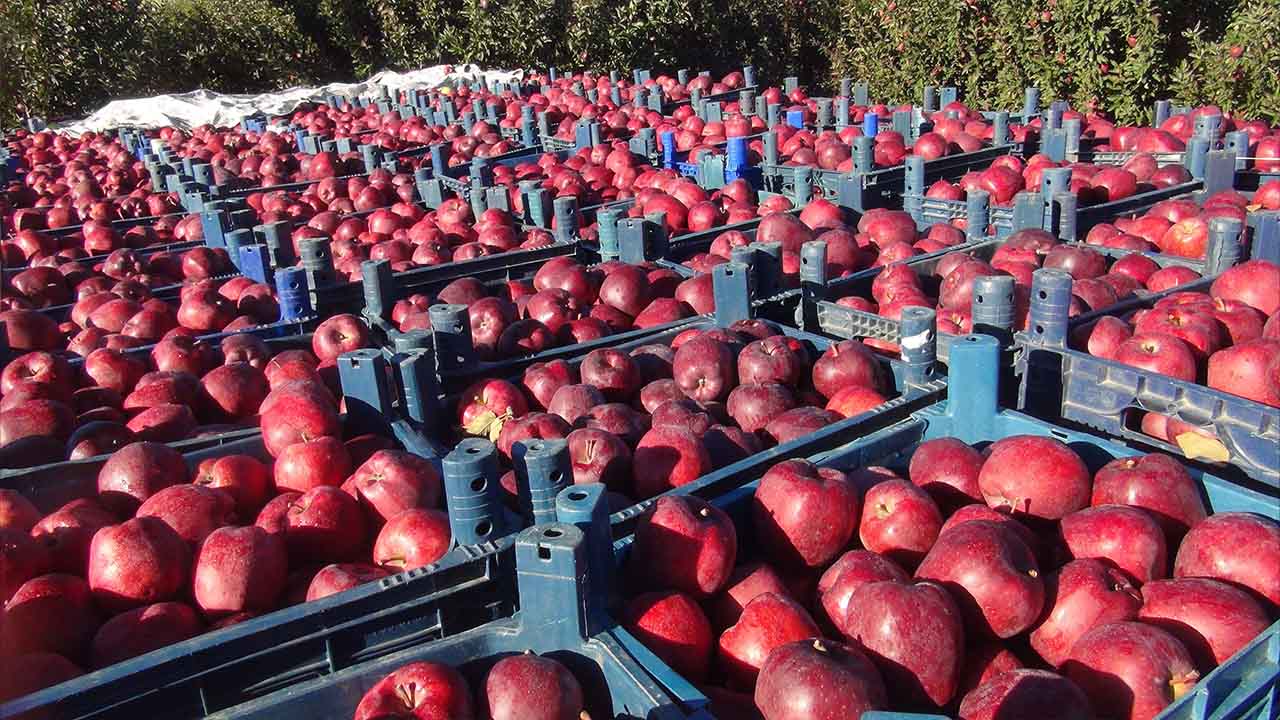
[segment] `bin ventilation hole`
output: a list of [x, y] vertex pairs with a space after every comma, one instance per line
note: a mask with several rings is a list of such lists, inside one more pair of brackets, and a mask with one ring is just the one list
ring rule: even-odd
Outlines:
[[549, 528], [544, 531], [543, 535], [548, 538], [552, 538], [553, 539], [561, 537], [564, 533], [562, 531], [556, 528]]
[[477, 524], [475, 528], [475, 534], [481, 538], [489, 536], [493, 529], [491, 522], [486, 520]]
[[579, 502], [584, 500], [588, 497], [587, 493], [580, 491], [573, 491], [567, 497], [572, 501]]
[[1048, 299], [1048, 295], [1046, 291], [1042, 290], [1041, 289], [1038, 293], [1038, 298], [1042, 300], [1046, 300]]
[[569, 484], [564, 482], [565, 480], [563, 473], [559, 471], [554, 471], [550, 477], [551, 487], [558, 487]]
[[469, 454], [479, 454], [482, 450], [478, 447], [473, 445], [466, 448], [466, 452]]
[[470, 486], [473, 492], [479, 493], [484, 491], [487, 486], [487, 478], [479, 478], [470, 482]]
[[984, 297], [981, 295], [976, 295], [975, 298], [976, 302], [980, 304], [984, 303]]
[[1035, 333], [1038, 334], [1044, 334], [1045, 330], [1043, 326], [1037, 324], [1035, 327]]
[[545, 547], [539, 546], [537, 552], [539, 560], [547, 561], [551, 561], [551, 553], [549, 549]]

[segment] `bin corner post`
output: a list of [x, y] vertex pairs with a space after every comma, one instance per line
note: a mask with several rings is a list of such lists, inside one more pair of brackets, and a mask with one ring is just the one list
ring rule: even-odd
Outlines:
[[1030, 344], [1050, 348], [1066, 348], [1067, 341], [1069, 309], [1072, 296], [1072, 277], [1064, 271], [1046, 268], [1034, 271], [1033, 275], [1029, 313], [1029, 327], [1025, 336]]
[[1014, 278], [1010, 276], [981, 276], [974, 281], [971, 309], [973, 332], [988, 335], [997, 339], [1001, 348], [1009, 347], [1012, 343], [1015, 307], [1014, 300]]
[[415, 331], [397, 336], [397, 341], [404, 339], [416, 347], [399, 349], [393, 359], [396, 378], [399, 388], [401, 405], [409, 419], [419, 424], [433, 437], [437, 437], [442, 425], [441, 418], [445, 416], [444, 409], [440, 407], [439, 388], [436, 372], [434, 355], [431, 349], [431, 335], [423, 331]]
[[751, 292], [749, 280], [750, 268], [740, 263], [730, 262], [717, 265], [713, 268], [713, 292], [715, 303], [715, 323], [721, 327], [727, 327], [738, 321], [750, 319], [752, 314], [751, 303]]
[[389, 320], [394, 298], [393, 299], [394, 283], [390, 260], [383, 259], [365, 261], [361, 263], [362, 284], [364, 299], [363, 315], [372, 323], [382, 323]]
[[1216, 217], [1209, 222], [1209, 235], [1205, 261], [1205, 277], [1217, 276], [1240, 261], [1243, 252], [1242, 245], [1244, 225], [1237, 217]]
[[819, 332], [818, 303], [824, 299], [827, 280], [826, 260], [827, 248], [826, 242], [814, 240], [803, 244], [800, 253], [801, 306], [799, 311], [800, 327], [807, 332]]
[[1252, 224], [1252, 244], [1250, 250], [1250, 258], [1264, 260], [1274, 263], [1280, 264], [1280, 211], [1266, 211], [1254, 214]]
[[585, 578], [589, 571], [587, 538], [577, 526], [564, 523], [551, 523], [527, 528], [516, 537], [515, 546], [517, 584], [520, 600], [520, 622], [528, 631], [529, 649], [535, 652], [547, 652], [575, 646], [593, 634], [594, 619], [600, 614], [592, 608], [593, 604]]
[[900, 322], [900, 342], [901, 356], [906, 365], [905, 383], [910, 387], [920, 387], [935, 379], [937, 372], [937, 348], [936, 311], [930, 308], [912, 306], [903, 309]]
[[467, 306], [456, 304], [437, 304], [430, 307], [429, 314], [438, 372], [442, 374], [451, 371], [461, 370], [475, 365], [477, 359], [471, 331], [469, 314]]
[[474, 545], [507, 535], [507, 524], [500, 497], [501, 486], [497, 450], [493, 443], [483, 438], [468, 438], [461, 441], [442, 461], [442, 472], [452, 537], [454, 546]]
[[553, 209], [555, 221], [554, 234], [556, 240], [560, 242], [570, 242], [577, 238], [579, 230], [579, 211], [576, 197], [558, 197], [553, 202]]
[[285, 321], [297, 321], [314, 314], [311, 306], [307, 275], [306, 271], [299, 267], [289, 267], [276, 270], [274, 277], [274, 282], [280, 308], [280, 320]]
[[976, 242], [986, 237], [990, 221], [990, 197], [988, 192], [981, 190], [969, 190], [966, 195], [966, 228], [965, 233], [967, 242]]
[[388, 419], [393, 413], [392, 395], [389, 388], [386, 361], [379, 349], [362, 349], [343, 354], [338, 359], [339, 375], [349, 424], [353, 426], [357, 434], [373, 433], [388, 434], [390, 426]]
[[947, 415], [952, 419], [954, 436], [970, 444], [990, 437], [998, 409], [998, 393], [1000, 349], [998, 341], [993, 337], [977, 333], [958, 337], [950, 343], [948, 362], [949, 367]]
[[526, 506], [530, 509], [533, 525], [556, 521], [556, 496], [572, 483], [572, 469], [567, 442], [563, 440], [532, 439], [515, 443], [512, 448], [512, 462], [516, 476], [518, 492], [522, 508]]
[[582, 485], [572, 485], [562, 490], [555, 499], [555, 518], [557, 522], [573, 524], [585, 534], [587, 545], [587, 571], [589, 597], [593, 608], [602, 609], [606, 607], [613, 584], [612, 578], [615, 573], [615, 561], [609, 515], [607, 488], [602, 482]]

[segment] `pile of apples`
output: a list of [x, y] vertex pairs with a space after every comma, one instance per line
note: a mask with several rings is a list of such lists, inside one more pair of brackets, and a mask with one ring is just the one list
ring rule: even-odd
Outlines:
[[1147, 252], [1158, 252], [1195, 259], [1204, 258], [1208, 246], [1209, 222], [1216, 217], [1233, 218], [1245, 223], [1248, 211], [1280, 209], [1280, 180], [1272, 180], [1262, 184], [1250, 199], [1233, 190], [1219, 191], [1205, 200], [1202, 205], [1186, 198], [1164, 200], [1155, 204], [1140, 216], [1121, 218], [1112, 223], [1102, 223], [1091, 228], [1086, 238], [1086, 243]]
[[166, 214], [179, 211], [174, 195], [167, 193], [152, 193], [149, 173], [144, 164], [129, 152], [117, 138], [91, 131], [76, 139], [49, 131], [31, 133], [20, 129], [6, 145], [18, 158], [18, 177], [10, 179], [0, 195], [0, 226], [5, 232], [73, 226], [91, 220], [102, 223], [117, 219]]
[[633, 591], [621, 614], [623, 625], [678, 673], [704, 690], [717, 717], [799, 720], [857, 717], [869, 710], [957, 713], [963, 720], [1019, 717], [1150, 719], [1268, 627], [1280, 603], [1280, 523], [1242, 511], [1208, 514], [1196, 483], [1179, 463], [1163, 454], [1118, 458], [1093, 472], [1069, 446], [1049, 437], [1018, 435], [996, 441], [983, 451], [949, 437], [919, 444], [904, 475], [883, 466], [846, 472], [795, 459], [776, 464], [759, 481], [746, 518], [737, 525], [723, 509], [692, 496], [664, 495], [639, 522], [625, 577]]
[[[1006, 275], [1015, 278], [1015, 330], [1026, 330], [1032, 275], [1039, 268], [1059, 269], [1069, 274], [1074, 278], [1069, 316], [1105, 309], [1141, 289], [1156, 293], [1198, 279], [1199, 275], [1188, 268], [1180, 266], [1161, 267], [1149, 257], [1136, 253], [1115, 260], [1084, 245], [1062, 244], [1044, 230], [1028, 229], [1016, 232], [997, 248], [989, 261], [977, 258], [969, 251], [957, 250], [942, 257], [937, 263], [931, 279], [921, 268], [899, 261], [888, 265], [871, 282], [870, 297], [850, 295], [837, 299], [836, 304], [865, 312], [875, 313], [891, 319], [900, 319], [902, 310], [910, 306], [936, 308], [940, 332], [962, 334], [972, 330], [971, 308], [974, 283], [980, 277]], [[937, 287], [936, 298], [928, 289]]]
[[[1184, 151], [1195, 130], [1196, 118], [1210, 114], [1221, 117], [1220, 133], [1243, 131], [1249, 136], [1249, 154], [1254, 160], [1250, 163], [1253, 169], [1263, 172], [1280, 171], [1280, 137], [1265, 121], [1226, 116], [1219, 107], [1210, 105], [1196, 108], [1189, 112], [1172, 115], [1158, 127], [1120, 126], [1095, 114], [1086, 115], [1070, 110], [1063, 114], [1063, 119], [1080, 119], [1084, 123], [1082, 137], [1108, 141], [1095, 146], [1096, 150], [1104, 152], [1175, 153]], [[1042, 118], [1036, 118], [1031, 125], [1042, 126]]]
[[[1192, 383], [1196, 383], [1275, 407], [1280, 407], [1280, 266], [1264, 260], [1251, 260], [1228, 269], [1213, 282], [1207, 293], [1191, 291], [1173, 293], [1126, 317], [1105, 316], [1076, 334], [1074, 346], [1090, 354]], [[1178, 428], [1168, 429], [1154, 418], [1155, 427], [1144, 421], [1144, 428], [1164, 440], [1181, 433]]]
[[306, 353], [276, 356], [262, 371], [244, 362], [227, 368], [248, 368], [271, 383], [257, 410], [268, 462], [251, 455], [231, 454], [204, 460], [193, 471], [177, 450], [152, 441], [129, 442], [111, 454], [98, 473], [96, 492], [58, 507], [40, 509], [15, 491], [0, 490], [0, 599], [5, 600], [0, 632], [7, 671], [0, 683], [0, 701], [283, 607], [328, 596], [390, 574], [434, 563], [449, 549], [451, 536], [438, 473], [429, 461], [395, 448], [388, 438], [370, 435], [344, 438], [337, 400]]
[[[893, 395], [888, 375], [874, 355], [857, 341], [839, 342], [815, 359], [806, 343], [783, 335], [767, 321], [749, 320], [721, 329], [683, 331], [668, 343], [654, 343], [627, 350], [595, 349], [574, 365], [559, 359], [530, 366], [518, 382], [496, 379], [479, 380], [460, 395], [455, 415], [463, 433], [493, 439], [501, 456], [509, 461], [513, 444], [532, 439], [567, 439], [575, 484], [602, 482], [615, 494], [639, 500], [687, 483], [773, 445], [785, 443], [837, 421], [876, 408]], [[502, 483], [515, 496], [515, 474], [507, 474]]]
[[531, 720], [591, 717], [586, 713], [583, 689], [571, 671], [555, 659], [527, 653], [500, 659], [486, 674], [483, 685], [474, 695], [465, 678], [450, 666], [432, 662], [414, 662], [401, 667], [381, 679], [362, 696], [352, 720], [373, 720], [390, 717], [436, 718], [461, 718], [483, 717], [492, 720]]
[[47, 350], [28, 351], [11, 360], [0, 374], [0, 448], [10, 461], [22, 466], [109, 454], [134, 441], [172, 442], [253, 424], [273, 389], [298, 375], [323, 377], [331, 390], [337, 390], [337, 356], [372, 344], [367, 326], [358, 318], [350, 314], [333, 316], [319, 325], [311, 337], [310, 350], [294, 349], [274, 354], [261, 337], [249, 334], [229, 334], [217, 346], [187, 334], [170, 334], [155, 344], [149, 354], [132, 353], [105, 346], [87, 352], [82, 363], [73, 366], [62, 354]]

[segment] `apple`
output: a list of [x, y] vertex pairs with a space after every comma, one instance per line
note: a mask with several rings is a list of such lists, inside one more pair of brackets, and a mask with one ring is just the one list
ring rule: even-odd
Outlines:
[[333, 595], [387, 577], [389, 572], [377, 566], [361, 564], [344, 564], [329, 564], [316, 573], [308, 585], [305, 600], [309, 602]]
[[1168, 576], [1168, 553], [1164, 535], [1155, 519], [1143, 510], [1122, 505], [1100, 505], [1068, 515], [1061, 522], [1060, 532], [1068, 555], [1075, 558], [1100, 558], [1108, 561], [1126, 572], [1138, 585]]
[[284, 448], [277, 457], [274, 466], [274, 485], [277, 492], [292, 492], [305, 493], [313, 488], [321, 486], [341, 486], [350, 474], [350, 460], [346, 447], [340, 439], [328, 436], [309, 441], [294, 443]]
[[287, 550], [284, 541], [278, 536], [255, 526], [241, 527], [224, 527], [212, 532], [199, 547], [194, 560], [193, 596], [197, 604], [207, 617], [214, 618], [241, 612], [264, 612], [274, 609], [285, 584], [288, 568]]
[[876, 389], [883, 387], [882, 370], [878, 361], [870, 350], [858, 340], [846, 340], [834, 344], [814, 363], [812, 377], [814, 389], [830, 400], [840, 390], [851, 385], [856, 385]]
[[630, 448], [617, 435], [595, 428], [579, 428], [570, 433], [567, 438], [574, 484], [604, 483], [610, 490], [619, 492], [629, 489], [631, 481], [632, 455]]
[[1200, 678], [1186, 648], [1171, 633], [1144, 623], [1127, 621], [1111, 623], [1094, 628], [1077, 640], [1064, 667], [1065, 675], [1083, 690], [1094, 708], [1104, 708], [1111, 716], [1133, 720], [1148, 720], [1155, 717], [1172, 702], [1191, 690]]
[[554, 360], [546, 363], [534, 363], [527, 368], [523, 376], [522, 385], [532, 400], [535, 408], [546, 410], [555, 392], [562, 386], [578, 383], [578, 374], [576, 369], [563, 360]]
[[1270, 622], [1267, 611], [1247, 592], [1225, 582], [1206, 578], [1180, 578], [1150, 582], [1142, 587], [1142, 608], [1138, 614], [1139, 619], [1168, 631], [1186, 647], [1201, 672], [1206, 674], [1239, 651], [1266, 630]]
[[283, 532], [292, 564], [306, 560], [321, 562], [339, 562], [350, 561], [359, 556], [366, 543], [366, 523], [364, 514], [356, 500], [339, 488], [325, 485], [315, 487], [304, 494], [289, 492], [283, 493], [265, 506], [255, 524], [270, 532]]
[[912, 454], [907, 473], [912, 482], [924, 489], [943, 510], [952, 510], [972, 502], [984, 502], [978, 481], [979, 474], [985, 459], [982, 454], [967, 444], [954, 438], [939, 438], [921, 443]]
[[286, 447], [297, 443], [311, 441], [324, 437], [341, 437], [341, 424], [333, 397], [324, 386], [308, 380], [294, 380], [273, 389], [264, 400], [260, 408], [260, 423], [266, 448], [273, 457], [279, 457]]
[[204, 625], [197, 611], [182, 602], [160, 602], [132, 609], [114, 616], [101, 626], [92, 641], [90, 666], [99, 669], [188, 639], [204, 632]]
[[590, 352], [582, 360], [579, 370], [583, 383], [595, 386], [609, 402], [629, 402], [641, 386], [641, 374], [635, 361], [625, 352], [615, 349], [598, 349]]
[[1142, 456], [1115, 459], [1103, 466], [1095, 476], [1091, 504], [1095, 506], [1117, 504], [1142, 508], [1158, 522], [1165, 535], [1168, 547], [1175, 548], [1189, 529], [1207, 518], [1207, 513], [1199, 489], [1181, 463], [1168, 456], [1154, 453]]
[[1272, 407], [1280, 407], [1280, 340], [1269, 338], [1259, 337], [1213, 353], [1209, 358], [1206, 378], [1208, 387], [1241, 396]]
[[446, 665], [432, 662], [413, 662], [400, 667], [373, 685], [361, 698], [355, 710], [354, 720], [374, 720], [378, 718], [470, 718], [474, 716], [471, 692], [464, 677], [456, 670]]
[[26, 498], [15, 490], [0, 487], [0, 529], [10, 529], [28, 533], [42, 518], [40, 511]]
[[864, 496], [858, 537], [866, 549], [884, 556], [908, 569], [915, 568], [937, 539], [943, 523], [942, 513], [927, 492], [906, 480], [890, 479], [872, 486]]
[[1047, 577], [1045, 582], [1046, 596], [1044, 617], [1030, 634], [1030, 645], [1050, 666], [1059, 667], [1066, 661], [1072, 647], [1083, 634], [1094, 627], [1112, 622], [1135, 619], [1143, 603], [1142, 596], [1126, 574], [1107, 561], [1087, 557], [1069, 562]]
[[1030, 628], [1039, 617], [1044, 604], [1044, 588], [1038, 565], [1031, 550], [1015, 531], [991, 521], [976, 520], [958, 524], [943, 531], [916, 571], [915, 579], [936, 581], [951, 590], [964, 615], [967, 627], [977, 635], [1009, 638]]
[[725, 586], [733, 568], [737, 550], [737, 536], [732, 521], [723, 511], [700, 499], [690, 496], [663, 496], [658, 498], [651, 511], [642, 516], [636, 525], [633, 555], [628, 568], [631, 577], [637, 587], [677, 590], [699, 598], [709, 598]]
[[233, 523], [235, 512], [234, 498], [230, 494], [217, 489], [195, 484], [179, 484], [162, 489], [145, 500], [137, 510], [135, 517], [155, 517], [166, 523], [194, 550], [214, 530]]
[[585, 714], [582, 688], [569, 670], [556, 660], [527, 653], [504, 658], [494, 665], [486, 677], [483, 699], [485, 717], [495, 720], [507, 720], [577, 718]]
[[452, 544], [447, 514], [437, 510], [422, 508], [409, 508], [389, 518], [378, 535], [373, 548], [373, 561], [389, 571], [399, 572], [425, 566], [435, 562], [447, 552]]
[[850, 599], [855, 591], [863, 585], [874, 582], [891, 582], [910, 583], [910, 575], [891, 560], [868, 550], [850, 550], [841, 555], [820, 577], [817, 587], [819, 602], [815, 610], [821, 610], [823, 617], [830, 625], [843, 634], [847, 635], [845, 621]]
[[839, 414], [821, 408], [802, 406], [782, 413], [768, 423], [762, 432], [763, 437], [777, 446], [807, 435], [842, 419]]
[[340, 355], [367, 347], [370, 341], [368, 328], [360, 318], [351, 314], [340, 314], [328, 318], [315, 328], [312, 338], [312, 351], [322, 364], [333, 364]]
[[137, 442], [126, 446], [114, 453], [102, 466], [99, 472], [97, 485], [99, 498], [104, 507], [120, 516], [129, 517], [145, 500], [166, 487], [187, 482], [188, 471], [181, 455], [168, 446], [151, 442]]
[[1195, 355], [1188, 344], [1175, 336], [1163, 333], [1151, 333], [1134, 335], [1120, 344], [1116, 349], [1113, 359], [1117, 362], [1189, 382], [1195, 382], [1197, 374], [1197, 363]]
[[495, 442], [504, 424], [511, 420], [528, 414], [529, 409], [527, 401], [517, 386], [507, 381], [499, 379], [479, 380], [466, 389], [460, 396], [458, 404], [458, 420], [464, 432], [469, 435], [486, 437]]
[[232, 498], [237, 515], [244, 520], [254, 517], [268, 498], [272, 485], [270, 473], [263, 463], [252, 456], [237, 454], [202, 460], [192, 481], [199, 486], [220, 490]]
[[964, 651], [965, 637], [962, 613], [956, 602], [942, 586], [929, 582], [910, 584], [893, 581], [879, 581], [864, 584], [854, 590], [848, 601], [848, 610], [844, 623], [844, 633], [864, 648], [885, 678], [891, 701], [895, 704], [945, 706], [956, 693]]
[[634, 451], [634, 497], [641, 499], [652, 497], [672, 488], [690, 483], [713, 469], [707, 448], [693, 432], [679, 427], [656, 425], [641, 438]]
[[86, 658], [89, 644], [100, 624], [98, 612], [94, 606], [90, 588], [86, 581], [73, 575], [55, 573], [35, 577], [22, 584], [9, 598], [5, 606], [5, 622], [0, 625], [0, 635], [8, 652], [14, 656], [41, 652], [56, 653], [80, 663]]
[[842, 551], [856, 531], [860, 503], [858, 491], [847, 475], [833, 468], [821, 468], [805, 460], [792, 459], [776, 464], [761, 478], [752, 502], [753, 523], [763, 549], [783, 567], [800, 569], [824, 567]]
[[202, 416], [214, 420], [243, 421], [255, 416], [271, 389], [270, 385], [264, 372], [248, 363], [241, 362], [217, 367], [205, 374], [200, 381], [200, 392], [203, 411]]
[[680, 675], [695, 683], [706, 679], [710, 666], [714, 640], [711, 625], [696, 601], [688, 595], [672, 591], [648, 592], [630, 599], [623, 609], [621, 619], [623, 625], [631, 634]]
[[1089, 471], [1078, 455], [1062, 442], [1052, 438], [1028, 435], [1016, 435], [998, 440], [987, 450], [987, 458], [979, 472], [978, 485], [989, 507], [1010, 511], [1015, 517], [1046, 521], [1056, 520], [1088, 506], [1092, 485]]
[[87, 578], [98, 606], [106, 610], [117, 612], [174, 598], [187, 582], [191, 563], [191, 553], [184, 539], [161, 519], [153, 517], [137, 517], [121, 524], [103, 528], [94, 535], [90, 545]]
[[732, 348], [727, 344], [707, 335], [701, 335], [683, 343], [676, 352], [673, 363], [673, 377], [684, 393], [689, 397], [700, 402], [724, 400], [737, 383], [736, 359]]
[[999, 674], [966, 694], [960, 702], [958, 716], [967, 720], [1000, 720], [1004, 718], [1039, 718], [1045, 720], [1091, 720], [1095, 716], [1083, 691], [1070, 680], [1053, 672], [1031, 669], [1018, 669]]
[[638, 266], [624, 265], [608, 275], [599, 286], [599, 301], [633, 317], [637, 316], [653, 299], [651, 288], [646, 272]]
[[751, 342], [739, 353], [737, 360], [737, 371], [739, 380], [742, 384], [765, 383], [779, 383], [793, 388], [798, 386], [802, 378], [806, 363], [803, 357], [792, 344], [790, 339], [780, 335], [776, 335]]
[[571, 426], [560, 417], [552, 414], [535, 412], [505, 424], [495, 443], [501, 455], [509, 461], [512, 456], [512, 449], [515, 443], [533, 439], [565, 439], [572, 430]]
[[887, 708], [887, 694], [884, 681], [875, 666], [860, 649], [843, 643], [819, 639], [797, 641], [779, 646], [769, 654], [759, 673], [753, 698], [766, 720], [840, 720], [862, 716], [864, 712]]
[[623, 403], [606, 403], [591, 408], [577, 420], [576, 427], [595, 429], [617, 436], [629, 447], [635, 446], [651, 426], [651, 417]]
[[729, 414], [741, 429], [749, 433], [759, 432], [773, 419], [782, 413], [797, 406], [797, 401], [791, 391], [786, 386], [772, 382], [766, 383], [741, 384], [730, 392], [726, 405]]
[[379, 449], [372, 453], [342, 484], [342, 489], [360, 502], [366, 513], [371, 528], [380, 526], [391, 517], [405, 510], [418, 507], [438, 507], [443, 493], [443, 485], [439, 474], [432, 463], [414, 454], [394, 449]]
[[772, 651], [781, 646], [791, 642], [817, 638], [822, 634], [804, 607], [785, 596], [767, 592], [754, 598], [745, 605], [738, 622], [723, 632], [718, 641], [717, 662], [730, 687], [751, 688], [755, 683], [759, 671]]
[[1252, 513], [1229, 512], [1214, 514], [1191, 528], [1180, 545], [1174, 563], [1173, 578], [1204, 577], [1226, 581], [1249, 590], [1269, 603], [1272, 613], [1280, 604], [1280, 522]]

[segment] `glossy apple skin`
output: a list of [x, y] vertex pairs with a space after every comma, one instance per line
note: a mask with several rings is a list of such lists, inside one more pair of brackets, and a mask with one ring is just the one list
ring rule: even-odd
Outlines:
[[875, 666], [862, 651], [852, 646], [829, 640], [803, 640], [780, 646], [770, 653], [760, 672], [755, 689], [754, 699], [765, 720], [841, 720], [861, 717], [862, 713], [887, 708], [887, 694], [884, 681]]
[[1134, 335], [1120, 344], [1117, 348], [1113, 359], [1117, 362], [1147, 370], [1189, 382], [1195, 382], [1197, 375], [1197, 363], [1194, 353], [1186, 343], [1177, 337], [1160, 333]]
[[1192, 528], [1179, 546], [1174, 565], [1173, 577], [1208, 577], [1232, 583], [1249, 590], [1270, 604], [1269, 609], [1273, 612], [1280, 607], [1280, 523], [1254, 513], [1230, 512], [1214, 514]]
[[1028, 518], [1035, 521], [1053, 521], [1088, 506], [1093, 481], [1088, 469], [1078, 455], [1063, 443], [1055, 439], [1040, 436], [1022, 435], [1001, 439], [992, 444], [979, 474], [978, 483], [986, 501], [991, 507], [1011, 511], [1016, 518]]
[[1012, 637], [1031, 627], [1041, 614], [1044, 601], [1044, 588], [1038, 565], [1031, 551], [1014, 531], [994, 522], [975, 520], [956, 525], [942, 533], [915, 573], [916, 580], [932, 580], [946, 588], [955, 598], [965, 618], [967, 628], [976, 636]]
[[701, 682], [708, 674], [715, 640], [710, 623], [696, 601], [687, 595], [670, 590], [641, 594], [628, 601], [623, 610], [621, 620], [626, 629], [674, 670], [693, 682]]
[[1120, 505], [1100, 505], [1067, 516], [1060, 522], [1060, 533], [1065, 552], [1072, 558], [1103, 558], [1125, 572], [1138, 585], [1168, 576], [1169, 559], [1166, 539], [1159, 526], [1150, 514], [1139, 508]]
[[1206, 674], [1229, 658], [1265, 631], [1271, 621], [1262, 604], [1246, 591], [1222, 581], [1205, 578], [1178, 578], [1147, 583], [1142, 589], [1143, 604], [1137, 616], [1141, 621], [1163, 628], [1179, 639], [1190, 653], [1201, 673]]
[[279, 597], [283, 590], [288, 572], [288, 553], [283, 539], [256, 526], [220, 528], [211, 533], [200, 546], [195, 557], [193, 575], [193, 595], [197, 604], [207, 617], [220, 617], [240, 612], [264, 612], [276, 609]]
[[965, 720], [1001, 720], [1005, 718], [1036, 718], [1042, 720], [1092, 720], [1095, 716], [1083, 691], [1067, 678], [1049, 671], [1029, 669], [1019, 669], [1000, 674], [965, 695], [959, 706], [959, 717]]
[[859, 527], [859, 538], [864, 548], [885, 556], [906, 568], [915, 568], [937, 539], [943, 523], [943, 515], [927, 492], [906, 480], [890, 479], [875, 485], [869, 489], [863, 499], [862, 515]]
[[488, 717], [492, 720], [558, 720], [562, 718], [579, 718], [583, 712], [584, 701], [582, 688], [577, 680], [565, 666], [555, 660], [530, 654], [524, 654], [502, 659], [490, 670], [485, 680], [483, 702]]
[[161, 602], [154, 604], [141, 606], [114, 616], [102, 625], [94, 637], [90, 653], [90, 666], [97, 669], [188, 639], [204, 631], [204, 625], [197, 611], [182, 602]]
[[379, 681], [363, 695], [355, 711], [354, 720], [374, 720], [378, 718], [473, 718], [471, 691], [462, 675], [456, 670], [446, 665], [429, 662], [415, 662], [401, 667]]
[[731, 520], [724, 511], [698, 498], [678, 495], [659, 497], [650, 512], [641, 517], [636, 527], [633, 554], [627, 569], [636, 586], [648, 589], [673, 589], [704, 599], [714, 595], [726, 585], [733, 570], [737, 552], [737, 533]]
[[1189, 529], [1205, 519], [1208, 514], [1198, 488], [1182, 464], [1172, 457], [1155, 453], [1147, 455], [1113, 460], [1101, 468], [1095, 476], [1091, 504], [1095, 506], [1111, 504], [1128, 505], [1141, 508], [1151, 514], [1165, 532], [1168, 548], [1175, 548]]
[[773, 567], [767, 564], [757, 562], [738, 566], [726, 582], [723, 590], [705, 603], [709, 617], [715, 629], [722, 631], [736, 623], [741, 616], [743, 608], [754, 598], [767, 592], [790, 597], [791, 592], [784, 579]]
[[1031, 647], [1051, 666], [1058, 667], [1066, 660], [1071, 648], [1079, 637], [1094, 627], [1111, 622], [1134, 619], [1142, 603], [1142, 596], [1125, 574], [1105, 561], [1087, 558], [1070, 561], [1046, 578], [1045, 616], [1030, 635]]
[[174, 598], [189, 580], [191, 554], [186, 542], [162, 520], [152, 517], [140, 517], [97, 531], [90, 544], [88, 578], [95, 600], [100, 607], [117, 612], [156, 602], [161, 602]]
[[1150, 720], [1174, 700], [1189, 691], [1200, 677], [1186, 648], [1171, 634], [1154, 626], [1132, 621], [1106, 624], [1092, 629], [1078, 640], [1063, 668], [1065, 675], [1083, 690], [1093, 707], [1104, 708], [1114, 717], [1132, 720]]
[[730, 687], [749, 689], [754, 685], [759, 671], [773, 650], [790, 642], [818, 638], [822, 633], [804, 607], [787, 597], [765, 592], [747, 603], [737, 623], [725, 631], [718, 640], [717, 662]]
[[388, 576], [387, 571], [377, 566], [361, 564], [331, 564], [320, 569], [311, 579], [306, 592], [305, 602], [310, 602], [372, 582]]
[[805, 460], [788, 460], [775, 465], [761, 478], [752, 503], [752, 517], [760, 545], [782, 567], [815, 569], [824, 566], [837, 556], [853, 536], [856, 529], [860, 502], [857, 489], [846, 474], [832, 468], [820, 468]]
[[953, 438], [940, 438], [921, 443], [912, 455], [908, 471], [910, 480], [928, 492], [945, 512], [970, 503], [984, 502], [978, 482], [979, 473], [985, 460], [982, 454], [967, 444]]
[[642, 437], [634, 452], [634, 471], [635, 489], [633, 496], [639, 499], [651, 497], [672, 488], [692, 482], [713, 469], [707, 448], [694, 433], [686, 429], [668, 426], [653, 428]]
[[845, 627], [846, 635], [864, 647], [884, 676], [892, 702], [909, 706], [945, 706], [956, 693], [964, 651], [965, 636], [961, 611], [950, 594], [942, 586], [932, 583], [906, 584], [894, 581], [868, 583], [855, 590], [849, 601]]
[[910, 582], [910, 574], [888, 559], [868, 550], [850, 550], [839, 557], [820, 577], [817, 587], [818, 601], [814, 610], [819, 612], [819, 620], [824, 621], [843, 634], [847, 634], [844, 624], [852, 594], [864, 584], [881, 581]]

